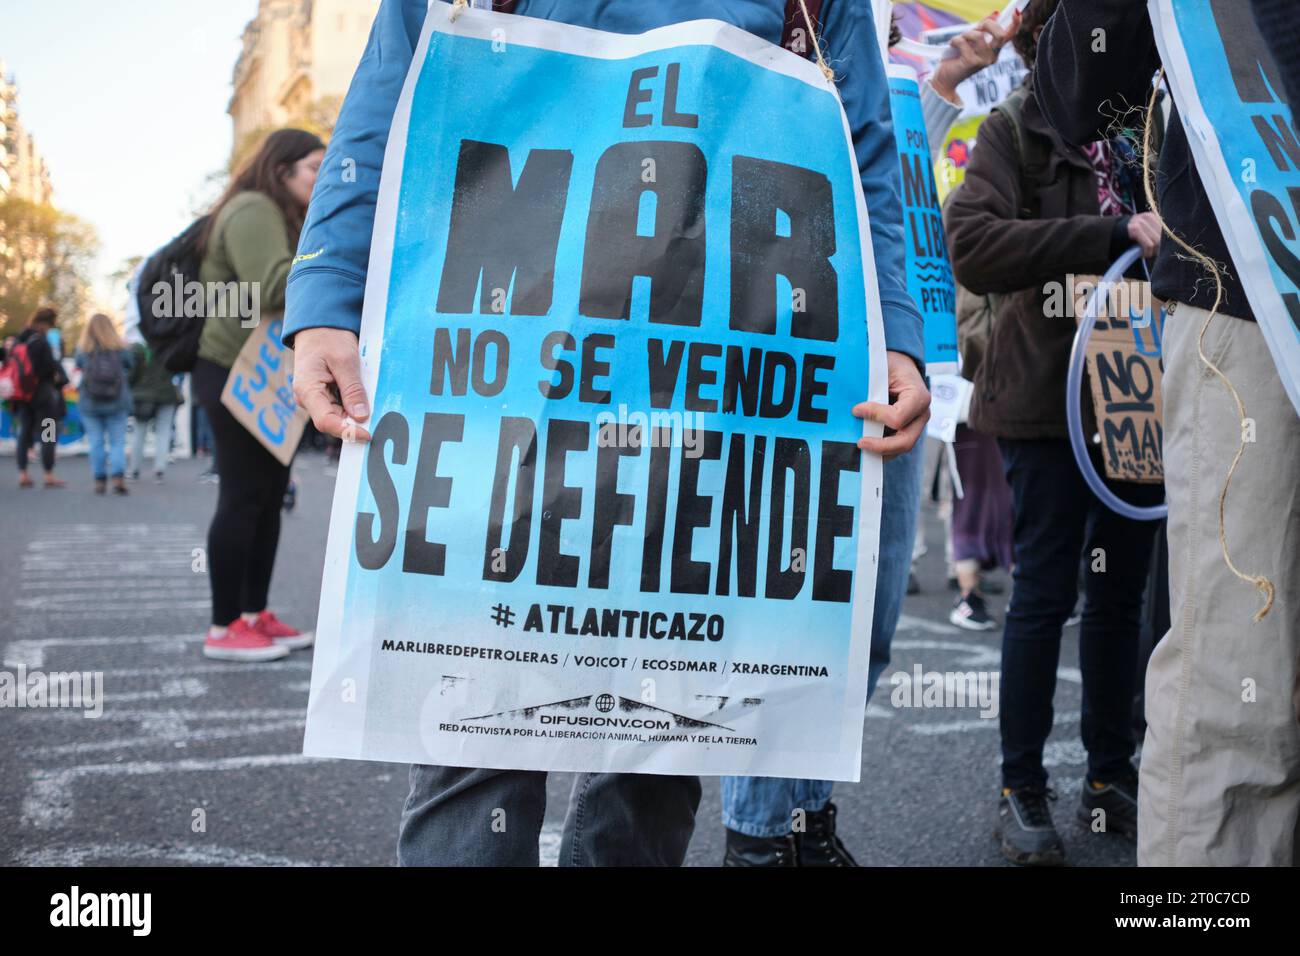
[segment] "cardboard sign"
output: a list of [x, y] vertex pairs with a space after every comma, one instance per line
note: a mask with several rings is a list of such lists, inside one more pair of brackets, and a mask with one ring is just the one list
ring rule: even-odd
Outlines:
[[433, 4], [397, 108], [383, 169], [360, 339], [363, 379], [375, 405], [369, 446], [344, 446], [330, 530], [305, 741], [307, 755], [492, 768], [858, 779], [877, 546], [882, 462], [855, 447], [865, 428], [850, 412], [855, 401], [886, 398], [883, 333], [868, 217], [848, 125], [836, 91], [813, 63], [732, 26], [706, 19], [627, 36], [470, 8], [453, 19]]
[[1150, 0], [1149, 9], [1159, 49], [1197, 169], [1231, 254], [1232, 261], [1290, 400], [1300, 414], [1300, 135], [1296, 123], [1296, 104], [1287, 104], [1284, 84], [1255, 22], [1251, 4], [1238, 0]]
[[[1163, 307], [1151, 297], [1149, 282], [1126, 280], [1100, 292], [1096, 324], [1087, 344], [1086, 365], [1100, 437], [1105, 474], [1109, 479], [1146, 483], [1163, 483], [1163, 441], [1161, 404]], [[1099, 276], [1076, 278], [1075, 316], [1081, 316], [1091, 291], [1098, 285]]]
[[246, 341], [230, 371], [222, 397], [222, 403], [231, 413], [278, 461], [287, 466], [293, 458], [309, 418], [306, 412], [297, 405], [292, 389], [292, 353], [282, 345], [280, 338], [282, 319], [260, 321]]

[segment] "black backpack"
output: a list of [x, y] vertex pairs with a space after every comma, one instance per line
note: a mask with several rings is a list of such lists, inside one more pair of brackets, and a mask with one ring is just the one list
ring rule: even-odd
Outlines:
[[192, 370], [197, 357], [205, 315], [187, 314], [185, 306], [190, 297], [185, 294], [186, 283], [198, 281], [202, 258], [198, 245], [211, 217], [205, 216], [198, 219], [149, 258], [139, 272], [136, 291], [141, 331], [154, 357], [171, 372], [187, 372]]
[[87, 359], [80, 388], [91, 398], [100, 402], [114, 402], [121, 397], [125, 383], [122, 355], [118, 350], [95, 349]]

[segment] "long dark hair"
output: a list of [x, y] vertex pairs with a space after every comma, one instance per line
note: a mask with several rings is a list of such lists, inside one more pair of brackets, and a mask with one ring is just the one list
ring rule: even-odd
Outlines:
[[312, 153], [326, 148], [321, 139], [314, 134], [300, 129], [284, 128], [269, 134], [253, 155], [242, 164], [221, 196], [211, 209], [209, 220], [200, 241], [200, 250], [205, 254], [219, 215], [229, 201], [242, 192], [251, 191], [261, 192], [274, 202], [284, 217], [291, 248], [296, 248], [306, 213], [286, 189], [283, 180], [295, 164]]

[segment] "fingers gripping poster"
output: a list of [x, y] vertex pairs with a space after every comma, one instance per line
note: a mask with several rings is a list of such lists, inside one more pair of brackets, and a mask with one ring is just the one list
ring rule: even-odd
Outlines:
[[1279, 72], [1252, 15], [1252, 6], [1240, 0], [1150, 0], [1149, 9], [1159, 49], [1195, 162], [1250, 303], [1289, 398], [1300, 414], [1300, 134], [1297, 130], [1295, 104], [1290, 104]]
[[332, 516], [305, 743], [307, 755], [497, 768], [858, 778], [880, 507], [881, 461], [857, 450], [865, 427], [850, 411], [862, 399], [885, 400], [883, 338], [865, 205], [843, 109], [815, 65], [726, 24], [700, 20], [629, 37], [471, 9], [453, 21], [434, 4], [396, 113], [383, 172], [360, 343], [364, 379], [374, 404], [369, 445], [344, 447]]

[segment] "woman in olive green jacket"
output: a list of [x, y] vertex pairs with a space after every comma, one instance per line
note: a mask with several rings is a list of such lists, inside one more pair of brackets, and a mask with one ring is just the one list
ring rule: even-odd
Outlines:
[[219, 314], [210, 305], [193, 374], [193, 391], [208, 416], [215, 439], [219, 487], [218, 504], [208, 534], [209, 573], [213, 602], [212, 620], [204, 646], [205, 656], [224, 660], [263, 661], [286, 656], [291, 649], [310, 646], [313, 637], [282, 623], [268, 607], [269, 589], [279, 534], [281, 505], [290, 473], [222, 404], [221, 397], [231, 367], [257, 323], [283, 312], [287, 277], [325, 146], [314, 134], [288, 128], [272, 133], [236, 176], [214, 208], [202, 244], [203, 259], [199, 279], [208, 287], [238, 288], [238, 296], [223, 295], [225, 307]]

